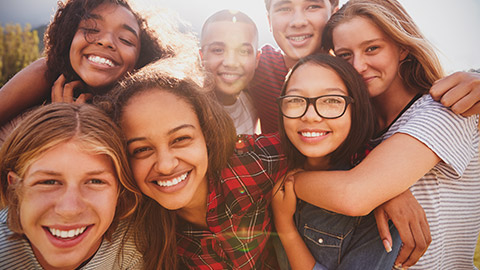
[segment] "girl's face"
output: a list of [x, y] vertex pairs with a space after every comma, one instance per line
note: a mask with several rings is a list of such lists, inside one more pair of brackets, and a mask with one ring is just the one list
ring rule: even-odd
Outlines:
[[[341, 117], [333, 119], [326, 119], [318, 115], [314, 107], [310, 104], [306, 112], [302, 117], [294, 119], [283, 117], [285, 132], [292, 143], [302, 154], [306, 156], [308, 165], [316, 169], [329, 169], [329, 162], [327, 156], [338, 148], [343, 142], [349, 134], [351, 123], [351, 115], [349, 105]], [[291, 77], [286, 90], [285, 95], [296, 95], [309, 98], [312, 98], [324, 95], [337, 95], [348, 96], [348, 92], [346, 87], [341, 78], [331, 69], [312, 63], [306, 63], [295, 70]], [[331, 106], [331, 104], [337, 105], [338, 99], [326, 99], [322, 106]], [[319, 107], [319, 102], [317, 102], [317, 110], [322, 111]]]
[[205, 140], [196, 114], [190, 105], [175, 95], [160, 89], [152, 89], [134, 96], [127, 104], [123, 110], [121, 125], [127, 140], [127, 149], [135, 180], [143, 193], [155, 200], [168, 210], [191, 209], [202, 206], [206, 199], [208, 187], [206, 176], [208, 164], [208, 154]]
[[128, 72], [133, 70], [139, 56], [140, 48], [140, 28], [134, 15], [126, 8], [119, 5], [107, 4], [103, 4], [92, 11], [92, 18], [81, 21], [72, 42], [69, 55], [71, 64], [74, 70], [87, 85], [93, 88], [101, 88], [111, 85], [121, 78]]
[[[47, 269], [74, 269], [93, 255], [101, 244], [104, 234], [113, 221], [118, 195], [118, 182], [112, 162], [107, 156], [89, 153], [81, 150], [79, 145], [73, 140], [55, 146], [48, 150], [28, 168], [23, 179], [20, 201], [20, 220], [24, 233], [30, 242], [35, 255], [42, 266]], [[9, 175], [9, 182], [17, 181], [12, 171]]]
[[333, 31], [333, 39], [335, 54], [349, 61], [362, 76], [367, 85], [369, 91], [370, 97], [376, 97], [385, 93], [390, 90], [402, 85], [402, 80], [398, 74], [399, 63], [407, 56], [408, 52], [402, 49], [369, 19], [358, 16], [337, 26]]

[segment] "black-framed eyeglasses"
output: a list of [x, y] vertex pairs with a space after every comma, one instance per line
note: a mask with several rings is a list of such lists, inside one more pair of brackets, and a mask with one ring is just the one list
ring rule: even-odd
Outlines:
[[316, 113], [321, 117], [327, 119], [334, 119], [343, 116], [349, 104], [354, 103], [354, 99], [350, 96], [336, 95], [326, 95], [310, 98], [297, 95], [287, 95], [276, 98], [282, 115], [288, 118], [299, 118], [305, 115], [310, 104], [314, 105]]

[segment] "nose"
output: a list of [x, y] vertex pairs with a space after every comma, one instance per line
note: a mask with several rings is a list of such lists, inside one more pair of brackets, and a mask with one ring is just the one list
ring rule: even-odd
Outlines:
[[79, 216], [84, 210], [85, 212], [86, 206], [85, 199], [81, 192], [80, 187], [76, 186], [66, 186], [64, 192], [58, 197], [57, 197], [55, 210], [57, 214], [67, 219], [75, 218]]
[[307, 19], [303, 10], [295, 10], [291, 19], [290, 24], [291, 27], [297, 28], [305, 26], [307, 23]]
[[357, 72], [361, 74], [362, 73], [367, 69], [367, 64], [364, 57], [358, 55], [353, 57], [352, 64], [357, 71]]
[[112, 33], [103, 33], [101, 36], [100, 34], [98, 38], [96, 41], [97, 45], [105, 47], [113, 50], [116, 48], [114, 40], [114, 37]]
[[307, 108], [307, 109], [306, 113], [302, 116], [302, 120], [308, 122], [312, 122], [321, 121], [323, 118], [318, 115], [315, 109], [313, 104], [309, 104]]
[[167, 150], [163, 151], [158, 151], [156, 157], [156, 162], [154, 166], [155, 171], [160, 174], [167, 175], [171, 174], [178, 165], [178, 158], [170, 150]]
[[236, 67], [240, 64], [239, 63], [236, 52], [233, 50], [227, 50], [225, 54], [225, 56], [223, 60], [223, 65], [227, 67]]

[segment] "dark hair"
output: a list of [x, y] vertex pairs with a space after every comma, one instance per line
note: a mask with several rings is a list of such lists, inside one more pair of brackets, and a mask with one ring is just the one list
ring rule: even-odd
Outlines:
[[127, 159], [125, 145], [119, 129], [107, 115], [98, 108], [87, 104], [80, 105], [63, 103], [55, 103], [40, 107], [27, 116], [21, 123], [7, 138], [0, 151], [0, 170], [1, 174], [0, 185], [0, 208], [8, 207], [8, 227], [17, 235], [21, 235], [23, 231], [20, 221], [19, 210], [23, 183], [21, 179], [18, 184], [8, 185], [8, 172], [13, 172], [23, 179], [30, 165], [39, 159], [48, 150], [60, 144], [73, 140], [82, 145], [82, 150], [96, 154], [103, 154], [109, 157], [112, 163], [119, 181], [119, 195], [113, 222], [105, 233], [107, 240], [110, 238], [120, 218], [130, 215], [136, 208], [141, 196], [139, 192], [135, 194], [128, 184], [133, 179]]
[[[265, 4], [265, 5], [267, 12], [269, 11], [271, 6], [272, 0], [264, 0]], [[339, 0], [329, 0], [331, 4], [332, 8], [332, 9], [338, 6], [339, 4]]]
[[[153, 91], [168, 92], [187, 102], [192, 108], [198, 118], [206, 143], [208, 154], [208, 163], [207, 176], [216, 177], [226, 166], [229, 158], [233, 153], [236, 136], [235, 128], [231, 119], [214, 97], [213, 92], [204, 90], [191, 79], [181, 79], [157, 70], [153, 66], [149, 66], [128, 77], [111, 92], [112, 112], [113, 117], [119, 124], [124, 110], [132, 98], [144, 92]], [[146, 269], [176, 269], [177, 265], [176, 234], [175, 228], [176, 218], [175, 212], [166, 209], [153, 199], [144, 196], [144, 199], [135, 215], [137, 245], [143, 254]], [[138, 192], [140, 191], [134, 180], [131, 185], [135, 185]]]
[[161, 45], [146, 20], [132, 9], [127, 0], [69, 0], [64, 3], [58, 0], [58, 8], [52, 22], [49, 25], [44, 36], [45, 53], [47, 60], [47, 71], [45, 75], [48, 81], [52, 82], [56, 80], [60, 74], [65, 74], [67, 81], [80, 80], [79, 76], [72, 68], [69, 55], [70, 49], [74, 36], [81, 21], [91, 18], [91, 13], [94, 9], [103, 4], [109, 4], [118, 5], [127, 8], [135, 17], [138, 23], [140, 30], [140, 49], [139, 58], [135, 66], [136, 70], [154, 61], [164, 57], [173, 56], [174, 53], [172, 49]]
[[[375, 131], [376, 125], [376, 120], [373, 109], [369, 97], [367, 88], [362, 78], [350, 64], [343, 59], [324, 54], [315, 54], [300, 59], [292, 69], [288, 75], [282, 89], [281, 95], [285, 95], [291, 76], [295, 73], [298, 68], [306, 64], [317, 65], [327, 68], [335, 72], [341, 78], [345, 85], [349, 95], [356, 101], [351, 105], [351, 127], [346, 139], [335, 151], [329, 154], [331, 166], [342, 165], [354, 165], [357, 159], [362, 158], [367, 146]], [[282, 115], [280, 115], [280, 134], [287, 159], [289, 169], [301, 168], [304, 165], [306, 158], [292, 143], [286, 134]]]
[[207, 27], [210, 23], [217, 22], [229, 21], [242, 22], [250, 25], [254, 27], [256, 42], [255, 46], [258, 46], [258, 29], [255, 23], [249, 16], [242, 12], [241, 11], [231, 10], [224, 9], [213, 14], [209, 17], [207, 19], [204, 23], [202, 27], [201, 36], [200, 41], [201, 39], [201, 44], [203, 44], [203, 39]]
[[435, 81], [443, 77], [443, 70], [433, 48], [423, 35], [417, 26], [400, 3], [395, 0], [350, 0], [338, 11], [329, 20], [326, 25], [322, 37], [322, 46], [324, 51], [334, 50], [333, 37], [333, 31], [337, 26], [358, 16], [369, 19], [395, 43], [400, 47], [408, 51], [408, 55], [399, 67], [399, 73], [406, 87], [423, 94], [427, 93]]

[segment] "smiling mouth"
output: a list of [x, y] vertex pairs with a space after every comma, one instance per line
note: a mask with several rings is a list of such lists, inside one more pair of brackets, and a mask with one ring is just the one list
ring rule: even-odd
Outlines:
[[106, 65], [110, 67], [114, 67], [115, 65], [112, 60], [98, 56], [94, 55], [90, 55], [86, 58], [90, 61], [94, 63], [102, 65]]
[[304, 35], [300, 36], [292, 36], [286, 37], [290, 40], [296, 42], [300, 42], [312, 37], [314, 35]]
[[87, 226], [86, 226], [75, 229], [69, 230], [61, 230], [53, 228], [47, 227], [47, 228], [51, 235], [59, 239], [64, 240], [70, 240], [75, 238], [83, 234], [87, 228]]
[[155, 184], [161, 187], [169, 187], [174, 186], [185, 180], [190, 173], [192, 171], [190, 171], [181, 175], [170, 180], [162, 181], [154, 181]]
[[312, 138], [323, 136], [327, 135], [329, 133], [327, 132], [300, 132], [300, 133], [303, 137]]

